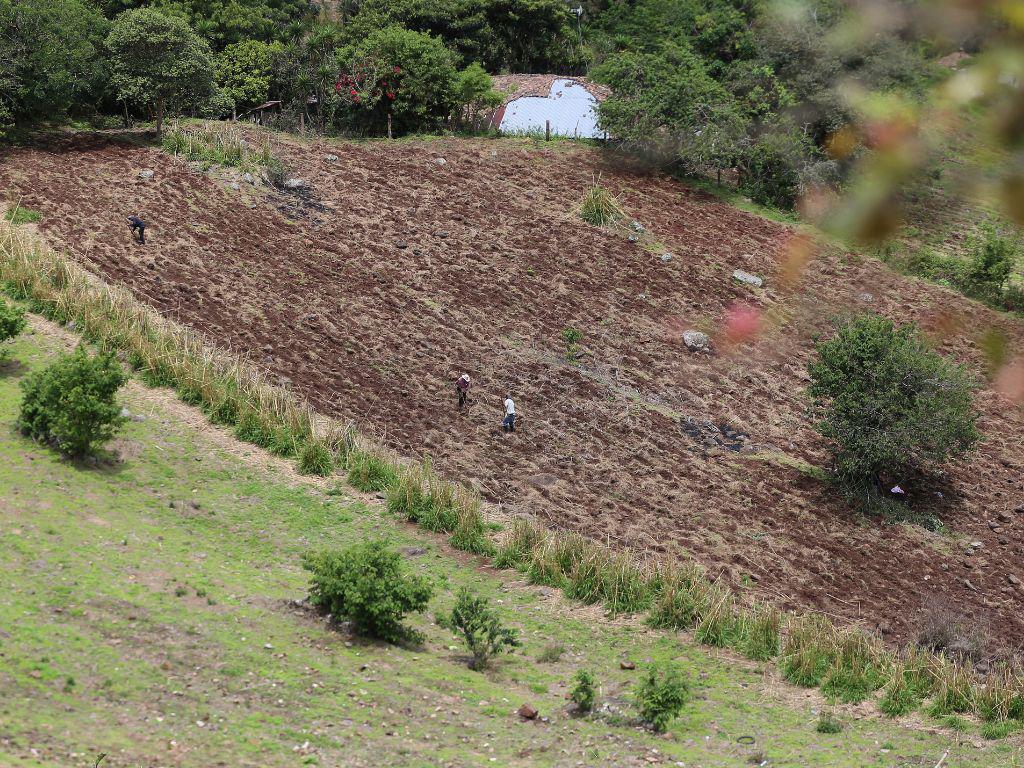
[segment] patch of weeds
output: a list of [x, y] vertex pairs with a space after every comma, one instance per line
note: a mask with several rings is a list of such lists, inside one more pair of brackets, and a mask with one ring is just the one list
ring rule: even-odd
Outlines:
[[934, 658], [931, 674], [934, 681], [932, 702], [928, 710], [933, 716], [941, 716], [956, 713], [963, 713], [972, 711], [975, 699], [975, 686], [971, 670], [942, 656]]
[[561, 658], [565, 650], [564, 645], [557, 643], [553, 643], [545, 646], [538, 655], [537, 660], [540, 663], [557, 663]]
[[842, 723], [836, 718], [832, 712], [827, 712], [823, 710], [820, 714], [815, 730], [819, 733], [826, 734], [835, 734], [841, 732], [843, 728]]
[[457, 601], [450, 615], [444, 618], [443, 625], [460, 635], [472, 655], [469, 665], [471, 669], [480, 670], [488, 667], [494, 657], [504, 652], [510, 652], [520, 645], [516, 631], [503, 625], [486, 598], [475, 594], [466, 588], [459, 591]]
[[248, 410], [240, 414], [235, 426], [234, 433], [235, 437], [242, 441], [261, 446], [266, 446], [269, 441], [269, 429], [257, 411]]
[[946, 715], [938, 718], [940, 725], [946, 728], [959, 732], [966, 732], [970, 730], [970, 723], [962, 717], [955, 715]]
[[494, 566], [500, 569], [523, 568], [529, 563], [533, 552], [544, 535], [543, 531], [535, 524], [522, 518], [518, 518], [513, 521], [512, 527], [505, 539], [500, 545], [494, 558]]
[[1014, 732], [1019, 728], [1019, 724], [1009, 720], [1001, 720], [999, 721], [991, 721], [982, 723], [980, 730], [980, 734], [984, 739], [991, 740], [995, 740], [1005, 738]]
[[827, 618], [819, 614], [811, 614], [793, 620], [786, 635], [782, 650], [781, 669], [783, 677], [794, 684], [805, 687], [818, 687], [832, 667], [835, 656], [834, 644], [835, 628]]
[[176, 597], [183, 597], [187, 595], [188, 591], [187, 587], [183, 585], [178, 585], [175, 589], [174, 593]]
[[42, 217], [41, 213], [30, 209], [19, 206], [15, 206], [8, 209], [4, 217], [15, 226], [29, 223], [35, 223], [40, 221]]
[[725, 647], [736, 644], [740, 628], [737, 619], [733, 594], [725, 587], [715, 585], [709, 592], [708, 598], [702, 607], [693, 635], [698, 642], [715, 647]]
[[752, 609], [742, 614], [739, 623], [738, 649], [748, 658], [757, 661], [766, 661], [773, 658], [779, 654], [780, 642], [781, 614], [774, 606], [766, 603], [755, 603]]
[[347, 480], [350, 485], [363, 492], [381, 492], [386, 490], [397, 481], [398, 473], [396, 466], [390, 462], [359, 449], [352, 449], [347, 458]]
[[466, 497], [461, 499], [458, 507], [456, 528], [448, 539], [451, 546], [459, 550], [482, 556], [493, 556], [495, 552], [495, 547], [488, 535], [488, 527], [485, 523], [481, 514], [479, 498], [474, 495], [470, 498]]
[[679, 666], [671, 662], [653, 664], [647, 668], [637, 686], [635, 696], [641, 719], [650, 725], [658, 732], [665, 732], [669, 724], [682, 710], [691, 697], [691, 687], [689, 681]]
[[574, 678], [574, 684], [569, 695], [578, 712], [583, 713], [588, 713], [592, 711], [596, 700], [596, 686], [594, 677], [588, 670], [578, 670]]
[[697, 593], [707, 588], [707, 577], [703, 570], [694, 564], [688, 564], [681, 567], [672, 567], [662, 571], [659, 589], [647, 618], [647, 623], [654, 628], [669, 629], [689, 629], [697, 622], [698, 604]]
[[621, 553], [610, 557], [605, 572], [603, 584], [604, 605], [609, 615], [614, 616], [626, 613], [634, 613], [642, 611], [649, 607], [653, 599], [656, 585], [644, 568], [640, 565], [627, 553]]
[[329, 476], [334, 468], [334, 461], [332, 453], [325, 442], [316, 438], [305, 443], [299, 454], [298, 471], [303, 474], [324, 477]]
[[915, 664], [915, 659], [923, 661], [923, 657], [917, 655], [911, 657], [906, 661], [897, 661], [891, 671], [889, 680], [884, 688], [882, 697], [878, 705], [881, 712], [890, 717], [899, 717], [910, 713], [920, 707], [923, 697], [928, 693], [928, 684], [926, 679], [922, 674], [923, 670]]
[[826, 695], [835, 697], [846, 703], [860, 703], [883, 684], [884, 650], [869, 636], [855, 629], [843, 632], [837, 639], [834, 665], [822, 684], [822, 690]]

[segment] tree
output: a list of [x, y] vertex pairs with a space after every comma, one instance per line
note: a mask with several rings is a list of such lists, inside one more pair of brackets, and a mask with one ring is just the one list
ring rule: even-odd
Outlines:
[[248, 40], [243, 42], [229, 45], [216, 57], [216, 74], [217, 84], [233, 102], [237, 110], [244, 110], [263, 103], [268, 99], [271, 77], [276, 61], [282, 50], [282, 46], [276, 43], [270, 44], [255, 40]]
[[456, 57], [439, 38], [394, 26], [372, 33], [361, 45], [348, 47], [338, 54], [343, 70], [334, 88], [338, 96], [348, 107], [348, 114], [354, 127], [375, 134], [436, 130], [440, 128], [458, 106]]
[[28, 124], [40, 121], [59, 121], [69, 113], [94, 108], [102, 96], [108, 74], [102, 48], [109, 24], [95, 8], [78, 0], [0, 0], [0, 139], [6, 129], [16, 124]]
[[214, 92], [214, 61], [209, 46], [182, 19], [166, 15], [152, 8], [141, 8], [123, 12], [115, 20], [106, 42], [111, 55], [112, 80], [120, 100], [155, 109], [157, 137], [161, 136], [163, 119], [168, 110], [185, 104], [200, 105]]
[[788, 121], [775, 121], [751, 142], [741, 155], [737, 165], [740, 177], [740, 186], [755, 202], [787, 209], [793, 206], [800, 191], [801, 172], [816, 152], [810, 140]]
[[992, 224], [988, 223], [982, 226], [980, 234], [970, 238], [970, 246], [973, 253], [966, 277], [967, 289], [983, 296], [998, 296], [1013, 272], [1018, 258], [1019, 247], [1015, 241]]
[[892, 321], [876, 315], [863, 315], [841, 326], [834, 337], [817, 345], [817, 357], [809, 366], [811, 381], [809, 392], [820, 420], [816, 426], [832, 448], [835, 475], [842, 481], [857, 484], [868, 482], [879, 483], [882, 474], [898, 478], [911, 471], [925, 469], [969, 452], [980, 437], [973, 402], [973, 384], [962, 365], [952, 363], [927, 346], [913, 324], [896, 327]]
[[458, 122], [467, 124], [473, 129], [477, 129], [483, 118], [487, 116], [489, 112], [501, 104], [503, 97], [500, 93], [494, 90], [491, 76], [478, 63], [474, 63], [458, 73], [455, 94], [456, 101], [462, 106]]
[[503, 652], [510, 652], [520, 645], [516, 631], [501, 624], [499, 616], [494, 612], [486, 598], [475, 594], [467, 588], [462, 588], [458, 595], [457, 601], [450, 615], [441, 617], [443, 625], [461, 635], [472, 655], [470, 669], [481, 670], [488, 666], [492, 658]]

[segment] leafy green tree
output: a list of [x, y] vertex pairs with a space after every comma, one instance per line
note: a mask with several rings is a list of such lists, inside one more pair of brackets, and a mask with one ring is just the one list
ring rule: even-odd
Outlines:
[[33, 374], [22, 382], [23, 398], [17, 424], [20, 431], [34, 439], [51, 443], [65, 455], [78, 458], [90, 454], [110, 439], [124, 420], [116, 400], [116, 392], [127, 382], [127, 377], [112, 352], [90, 357], [84, 347], [80, 346], [72, 353], [63, 355], [48, 367]]
[[6, 362], [9, 352], [5, 343], [19, 335], [26, 328], [25, 313], [20, 307], [9, 305], [0, 298], [0, 363]]
[[41, 121], [59, 121], [69, 114], [93, 109], [102, 96], [108, 74], [102, 47], [109, 24], [92, 5], [75, 0], [0, 0], [0, 138], [14, 124], [29, 124]]
[[480, 62], [488, 71], [538, 72], [562, 70], [582, 65], [574, 20], [564, 0], [362, 0], [358, 13], [346, 25], [349, 42], [354, 43], [387, 26], [400, 25], [410, 30], [440, 37], [459, 57], [458, 65]]
[[911, 471], [925, 469], [969, 452], [980, 437], [973, 402], [974, 385], [962, 365], [952, 363], [927, 346], [913, 324], [896, 327], [891, 320], [875, 315], [863, 315], [841, 326], [834, 337], [817, 345], [817, 357], [809, 366], [811, 381], [809, 391], [819, 418], [817, 428], [831, 446], [837, 478], [854, 483], [878, 482], [883, 473], [897, 478]]
[[400, 133], [435, 130], [441, 127], [457, 107], [459, 82], [455, 56], [438, 38], [392, 25], [374, 33], [359, 45], [348, 47], [339, 53], [343, 73], [336, 84], [336, 93], [348, 107], [347, 114], [354, 128], [378, 135], [391, 132]]
[[272, 74], [278, 57], [283, 49], [280, 43], [268, 44], [255, 39], [229, 45], [216, 56], [216, 72], [217, 84], [232, 101], [237, 110], [242, 111], [265, 102], [268, 98]]
[[157, 136], [161, 136], [163, 120], [168, 110], [187, 105], [195, 106], [205, 103], [214, 92], [214, 60], [208, 44], [201, 38], [180, 18], [166, 15], [152, 8], [142, 8], [123, 12], [115, 20], [106, 42], [111, 55], [112, 81], [120, 100], [155, 110]]
[[810, 140], [788, 121], [780, 121], [769, 127], [749, 144], [739, 158], [737, 166], [740, 176], [740, 186], [755, 202], [787, 209], [793, 206], [800, 190], [800, 174], [816, 151]]
[[577, 671], [574, 677], [574, 685], [570, 692], [570, 699], [575, 704], [578, 711], [582, 713], [588, 713], [592, 711], [596, 700], [596, 684], [593, 674], [586, 670], [582, 669]]
[[482, 121], [491, 111], [502, 103], [503, 95], [494, 90], [491, 76], [486, 72], [480, 64], [474, 63], [458, 73], [455, 89], [455, 98], [457, 102], [461, 106], [459, 122], [468, 125], [472, 128], [477, 129]]
[[421, 641], [421, 635], [402, 622], [408, 613], [423, 611], [434, 592], [427, 578], [407, 573], [398, 554], [383, 540], [377, 539], [356, 544], [337, 552], [307, 553], [303, 558], [303, 566], [312, 573], [310, 600], [312, 604], [329, 612], [333, 617], [352, 620], [357, 632], [390, 642]]

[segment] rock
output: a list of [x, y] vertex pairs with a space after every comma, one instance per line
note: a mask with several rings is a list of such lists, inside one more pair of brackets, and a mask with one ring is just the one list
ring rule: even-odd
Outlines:
[[526, 720], [533, 720], [537, 718], [538, 712], [535, 708], [528, 704], [524, 703], [517, 711], [518, 716]]
[[999, 519], [1004, 522], [1012, 522], [1013, 518], [1012, 514], [1009, 512], [1004, 510], [999, 512], [998, 515]]
[[450, 233], [447, 231], [442, 230], [437, 233], [437, 237], [444, 239], [449, 237]]
[[1014, 512], [1020, 514], [1024, 514], [1024, 504], [1022, 504], [1014, 509]]
[[620, 669], [625, 670], [635, 670], [636, 666], [635, 662], [631, 661], [624, 661], [626, 660], [620, 662]]
[[237, 182], [233, 182], [230, 184], [230, 188], [235, 191], [239, 191], [241, 189], [241, 185]]
[[735, 270], [732, 275], [733, 278], [741, 282], [758, 287], [762, 287], [764, 283], [763, 279], [755, 275], [746, 272], [742, 270]]
[[442, 157], [437, 157], [433, 162], [438, 165], [442, 166], [446, 165], [446, 159]]
[[338, 156], [334, 154], [327, 154], [324, 159], [330, 162], [335, 162], [339, 160]]
[[138, 175], [141, 179], [148, 180], [152, 179], [155, 175], [155, 171], [151, 169], [145, 169], [140, 171]]
[[300, 189], [308, 186], [307, 182], [301, 178], [295, 177], [293, 178], [289, 178], [285, 180], [283, 186], [287, 189]]
[[711, 343], [710, 337], [705, 333], [693, 329], [684, 331], [682, 336], [685, 346], [692, 351], [698, 351], [705, 352], [710, 351]]
[[243, 181], [251, 185], [256, 183], [255, 179], [251, 173], [246, 172], [243, 176]]
[[1011, 585], [1016, 586], [1020, 585], [1020, 579], [1014, 575], [1010, 574], [1007, 578], [1008, 581]]
[[402, 553], [408, 556], [419, 556], [425, 554], [428, 550], [424, 547], [406, 547], [402, 549]]
[[128, 408], [122, 408], [120, 412], [120, 416], [125, 419], [132, 419], [132, 414]]
[[540, 489], [546, 488], [555, 484], [558, 482], [557, 476], [549, 473], [542, 473], [531, 476], [527, 479], [527, 483], [533, 487]]
[[970, 546], [975, 549], [980, 549], [983, 545], [981, 541], [979, 541], [975, 540], [975, 541], [970, 542]]
[[858, 295], [858, 300], [865, 303], [871, 303], [875, 300], [873, 294], [867, 292], [863, 292]]
[[408, 246], [408, 242], [401, 240], [396, 240], [394, 244], [396, 248], [401, 249], [406, 249]]
[[639, 241], [639, 237], [635, 234], [630, 233], [627, 238], [628, 242], [635, 243]]
[[671, 253], [664, 253], [660, 255], [660, 260], [665, 263], [666, 263], [672, 260], [673, 256]]
[[643, 233], [646, 231], [643, 225], [639, 221], [633, 220], [630, 225], [633, 230], [638, 233]]
[[71, 331], [76, 330], [77, 326], [77, 321], [73, 319], [66, 322], [65, 328]]

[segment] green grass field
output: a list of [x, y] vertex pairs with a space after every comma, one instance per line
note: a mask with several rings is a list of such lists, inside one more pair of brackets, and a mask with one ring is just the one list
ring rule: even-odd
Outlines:
[[[629, 766], [633, 765], [738, 766], [933, 766], [942, 759], [948, 768], [1024, 765], [1019, 740], [984, 742], [972, 724], [964, 732], [880, 719], [873, 705], [835, 708], [841, 733], [817, 733], [821, 695], [780, 684], [771, 663], [764, 667], [693, 644], [684, 636], [653, 632], [566, 604], [554, 591], [529, 588], [390, 518], [379, 503], [298, 478], [288, 466], [216, 432], [164, 391], [151, 391], [134, 381], [123, 393], [123, 404], [143, 419], [130, 422], [113, 448], [120, 459], [76, 467], [14, 432], [21, 378], [53, 357], [67, 342], [51, 325], [33, 317], [33, 330], [12, 344], [12, 361], [0, 369], [0, 636], [0, 766], [53, 766], [105, 766]], [[298, 559], [306, 549], [341, 545], [379, 534], [391, 537], [411, 568], [434, 579], [438, 593], [427, 614], [412, 621], [427, 637], [423, 648], [400, 648], [364, 641], [333, 628], [300, 603], [309, 583]], [[456, 639], [432, 620], [465, 584], [490, 597], [522, 635], [524, 646], [485, 673], [472, 672]], [[663, 737], [637, 726], [630, 689], [648, 660], [670, 658], [684, 665], [695, 687], [695, 697]], [[574, 718], [565, 697], [579, 668], [593, 671], [600, 687], [597, 715]], [[514, 713], [523, 702], [538, 708], [541, 718], [528, 723]], [[552, 645], [565, 647], [558, 661], [537, 660]], [[637, 662], [636, 672], [619, 668], [623, 659]]]

